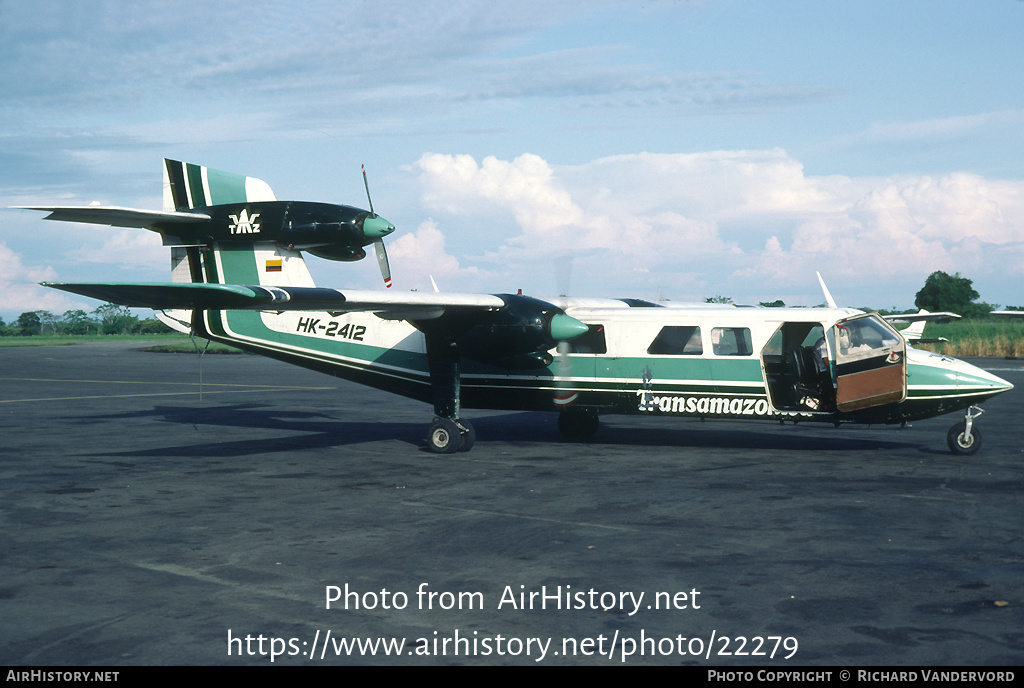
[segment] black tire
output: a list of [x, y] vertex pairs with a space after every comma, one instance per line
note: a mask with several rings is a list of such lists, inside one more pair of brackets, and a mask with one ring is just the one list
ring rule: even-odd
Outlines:
[[454, 421], [442, 417], [434, 420], [430, 428], [427, 439], [428, 448], [431, 452], [441, 454], [451, 454], [459, 450], [463, 443], [461, 431]]
[[560, 413], [558, 420], [558, 428], [564, 439], [572, 441], [584, 441], [590, 439], [597, 432], [600, 423], [598, 413], [590, 409], [569, 409]]
[[467, 452], [471, 450], [475, 443], [475, 429], [468, 421], [460, 419], [459, 424], [465, 428], [466, 432], [462, 434], [461, 443], [457, 451], [460, 452]]
[[951, 427], [947, 435], [947, 445], [952, 453], [958, 455], [972, 455], [978, 452], [982, 445], [982, 436], [978, 427], [976, 424], [972, 424], [972, 429], [969, 437], [965, 437], [966, 422], [960, 422]]

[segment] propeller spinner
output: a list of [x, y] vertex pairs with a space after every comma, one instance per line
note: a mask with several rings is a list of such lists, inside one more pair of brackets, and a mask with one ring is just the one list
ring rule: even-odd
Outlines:
[[382, 238], [392, 233], [396, 229], [393, 225], [375, 213], [372, 204], [365, 168], [362, 164], [362, 173], [371, 214], [363, 220], [363, 234], [368, 239], [373, 239], [374, 251], [386, 288], [390, 288], [392, 284], [390, 269], [385, 247]]

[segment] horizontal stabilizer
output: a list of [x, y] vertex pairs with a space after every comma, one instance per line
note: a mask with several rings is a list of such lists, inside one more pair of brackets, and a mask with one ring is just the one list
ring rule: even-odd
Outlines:
[[125, 306], [151, 308], [156, 310], [175, 309], [233, 309], [257, 307], [274, 299], [269, 290], [261, 287], [196, 283], [148, 284], [132, 283], [41, 283], [42, 285]]
[[148, 229], [164, 229], [177, 225], [188, 225], [208, 221], [212, 218], [204, 213], [147, 210], [116, 207], [94, 206], [78, 207], [70, 206], [38, 207], [18, 206], [15, 208], [50, 212], [44, 219], [51, 220]]
[[898, 314], [881, 316], [887, 321], [891, 323], [909, 323], [939, 321], [962, 318], [958, 314], [950, 312], [932, 312], [922, 309], [916, 314]]

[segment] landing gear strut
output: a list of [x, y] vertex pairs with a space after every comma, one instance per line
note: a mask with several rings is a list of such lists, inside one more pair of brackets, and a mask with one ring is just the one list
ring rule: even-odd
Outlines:
[[947, 435], [947, 443], [951, 452], [958, 455], [974, 455], [982, 446], [982, 436], [978, 427], [974, 425], [974, 421], [984, 412], [980, 407], [972, 406], [965, 410], [965, 420], [952, 426]]
[[475, 443], [475, 430], [469, 422], [460, 418], [460, 379], [458, 363], [459, 359], [457, 347], [451, 339], [440, 337], [434, 337], [428, 334], [426, 338], [430, 379], [434, 406], [435, 418], [429, 429], [427, 439], [427, 449], [433, 453], [444, 454], [469, 451]]

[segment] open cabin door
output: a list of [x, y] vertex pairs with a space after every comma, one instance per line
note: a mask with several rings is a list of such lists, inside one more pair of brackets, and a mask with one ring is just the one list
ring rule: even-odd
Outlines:
[[868, 314], [840, 320], [829, 331], [830, 345], [835, 353], [836, 373], [836, 406], [839, 411], [846, 412], [882, 405], [902, 402], [906, 397], [906, 344], [901, 335], [876, 314]]

